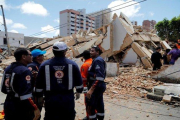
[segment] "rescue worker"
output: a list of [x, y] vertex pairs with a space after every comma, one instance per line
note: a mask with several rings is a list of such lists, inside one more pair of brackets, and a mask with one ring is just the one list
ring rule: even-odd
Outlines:
[[[46, 52], [47, 51], [42, 51], [39, 49], [35, 49], [32, 51], [31, 52], [33, 58], [33, 62], [27, 65], [29, 70], [30, 70], [33, 75], [32, 80], [33, 81], [32, 84], [33, 89], [35, 89], [34, 86], [35, 88], [35, 82], [37, 75], [37, 74], [39, 70], [40, 65], [44, 60], [44, 56], [43, 56]], [[39, 98], [38, 99], [34, 97], [35, 101], [35, 102], [37, 106], [40, 111], [42, 110], [43, 102], [43, 97]], [[34, 95], [35, 93], [33, 92], [33, 96], [36, 96]], [[40, 120], [41, 117], [39, 117], [39, 120]], [[32, 90], [34, 91], [36, 90]]]
[[[86, 97], [87, 109], [89, 117], [89, 119], [94, 120], [103, 120], [104, 118], [104, 108], [103, 93], [105, 92], [106, 86], [104, 80], [106, 76], [106, 64], [104, 60], [99, 56], [101, 53], [101, 51], [99, 47], [94, 46], [94, 47], [91, 48], [90, 53], [90, 54], [93, 59], [93, 61], [88, 71], [88, 90]], [[96, 112], [97, 110], [97, 114]]]
[[44, 120], [74, 120], [75, 118], [75, 110], [74, 93], [73, 88], [76, 87], [76, 99], [80, 99], [80, 93], [82, 92], [83, 88], [82, 80], [80, 72], [78, 67], [76, 63], [71, 60], [67, 59], [65, 56], [67, 49], [67, 45], [63, 42], [55, 42], [53, 46], [53, 50], [54, 58], [48, 60], [41, 64], [38, 75], [37, 74], [36, 85], [36, 92], [40, 95], [36, 94], [40, 97], [42, 97], [44, 92], [45, 100], [45, 116]]
[[[83, 89], [84, 95], [86, 98], [86, 94], [88, 89], [87, 88], [87, 84], [88, 70], [92, 63], [92, 58], [90, 56], [90, 52], [87, 50], [85, 50], [82, 54], [82, 56], [84, 59], [85, 60], [82, 66], [81, 65], [81, 69], [80, 69], [83, 82], [83, 86], [84, 90]], [[88, 114], [86, 111], [86, 117], [82, 119], [84, 120], [87, 120], [88, 118]], [[85, 103], [86, 106], [86, 101], [84, 101]]]
[[179, 49], [180, 49], [180, 37], [177, 41], [176, 47]]
[[[32, 89], [31, 85], [32, 75], [28, 68], [27, 69], [27, 64], [31, 63], [32, 61], [32, 57], [30, 51], [24, 48], [20, 48], [15, 51], [14, 56], [16, 60], [16, 62], [14, 62], [9, 66], [5, 69], [4, 75], [2, 79], [1, 90], [3, 93], [7, 94], [4, 105], [5, 119], [6, 120], [36, 120], [39, 118], [40, 114], [40, 112], [33, 100], [32, 95]], [[34, 115], [33, 113], [34, 111]]]

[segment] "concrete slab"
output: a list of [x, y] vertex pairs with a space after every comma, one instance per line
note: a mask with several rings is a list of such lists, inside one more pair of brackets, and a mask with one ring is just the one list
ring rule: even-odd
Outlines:
[[180, 78], [180, 72], [179, 68], [180, 64], [180, 58], [177, 60], [176, 61], [174, 65], [171, 65], [164, 70], [159, 72], [159, 73], [151, 77], [157, 79], [163, 79], [161, 78], [165, 79], [176, 80], [174, 81], [178, 80], [179, 82]]
[[162, 41], [161, 43], [162, 47], [166, 50], [167, 49], [172, 49], [167, 43], [166, 41]]
[[113, 52], [118, 52], [123, 44], [123, 42], [126, 36], [126, 34], [128, 34], [126, 30], [122, 24], [119, 18], [117, 18], [112, 22], [113, 26]]
[[106, 68], [106, 72], [107, 72], [106, 76], [109, 77], [113, 77], [118, 75], [119, 71], [119, 64], [118, 63], [114, 63], [106, 62], [106, 66], [107, 64]]
[[103, 40], [101, 44], [102, 49], [103, 51], [107, 51], [107, 50], [111, 49], [110, 46], [110, 26], [108, 26], [107, 29], [107, 34], [105, 38]]
[[132, 64], [135, 64], [137, 62], [138, 56], [137, 55], [131, 47], [130, 50], [129, 48], [125, 54], [124, 59], [123, 57], [122, 63], [125, 63], [130, 64], [128, 63]]
[[171, 102], [172, 98], [172, 97], [168, 95], [164, 95], [162, 100], [165, 102], [169, 102], [167, 103]]

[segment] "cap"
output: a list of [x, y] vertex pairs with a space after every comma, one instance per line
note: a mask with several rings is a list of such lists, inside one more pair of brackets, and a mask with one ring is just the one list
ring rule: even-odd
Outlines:
[[58, 42], [60, 41], [56, 42], [53, 44], [53, 50], [58, 51], [68, 50], [66, 49], [68, 48], [67, 45], [63, 42]]
[[42, 51], [39, 49], [33, 49], [35, 50], [31, 51], [31, 53], [33, 57], [38, 57], [36, 56], [42, 55], [46, 53], [46, 51]]

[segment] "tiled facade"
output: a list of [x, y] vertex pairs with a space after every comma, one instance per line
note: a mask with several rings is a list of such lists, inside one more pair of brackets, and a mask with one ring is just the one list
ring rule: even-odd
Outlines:
[[86, 15], [86, 11], [85, 9], [81, 9], [76, 11], [71, 9], [67, 9], [67, 10], [60, 11], [60, 36], [68, 36], [74, 33], [75, 33], [79, 32], [77, 31], [81, 29], [86, 30], [88, 30], [89, 27], [94, 29], [95, 27], [95, 19], [93, 17], [87, 16]]

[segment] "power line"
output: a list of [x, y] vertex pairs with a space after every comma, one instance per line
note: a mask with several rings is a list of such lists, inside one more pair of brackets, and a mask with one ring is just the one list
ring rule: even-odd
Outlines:
[[[35, 33], [35, 35], [41, 33], [46, 32], [48, 30], [52, 29], [53, 31], [53, 28], [62, 27], [60, 26], [65, 25], [63, 24], [59, 26], [56, 26], [52, 28], [46, 30], [41, 32]], [[127, 2], [126, 2], [122, 4], [112, 7], [110, 9], [123, 5], [134, 1], [132, 0]], [[100, 11], [93, 14], [89, 15], [90, 16], [100, 13], [100, 12], [108, 10], [109, 9], [105, 9], [105, 10]], [[29, 36], [34, 36], [34, 34], [33, 34]], [[84, 17], [83, 17], [83, 18], [87, 19]], [[94, 17], [96, 17], [95, 15]], [[68, 23], [64, 23], [66, 24]], [[101, 15], [102, 15], [102, 14], [101, 13]], [[98, 16], [99, 16], [99, 15], [98, 14]]]
[[[88, 14], [86, 15], [90, 16], [100, 13], [109, 9], [110, 9], [123, 5], [134, 1], [132, 0], [127, 2], [126, 2], [122, 4], [109, 8], [106, 9], [95, 13], [93, 14], [88, 15]], [[56, 26], [54, 27], [49, 29], [45, 29], [47, 30], [40, 32], [34, 34], [36, 34], [40, 33], [45, 32], [48, 30], [52, 29], [53, 31], [53, 28], [56, 28], [60, 26]], [[67, 24], [66, 22], [65, 24], [59, 25], [61, 26]], [[31, 36], [34, 35], [33, 33]], [[87, 19], [84, 17], [83, 17], [83, 18]], [[102, 15], [102, 14], [101, 13], [101, 15]], [[98, 16], [99, 16], [99, 15], [98, 14]], [[96, 17], [96, 16], [95, 15], [95, 17]]]
[[[133, 4], [131, 4], [124, 7], [122, 7], [114, 10], [111, 10], [111, 11], [104, 13], [103, 14], [106, 14], [117, 10], [122, 9], [136, 4], [147, 1], [147, 0], [143, 0]], [[48, 32], [44, 32], [42, 33], [41, 31], [40, 33], [35, 33], [35, 35], [40, 35]], [[60, 27], [59, 26], [56, 26], [56, 27], [59, 27], [58, 30], [59, 28], [63, 28], [66, 27], [67, 25], [62, 27], [60, 26]], [[47, 31], [50, 32], [58, 29], [50, 30], [50, 31]], [[83, 17], [83, 18], [81, 18], [82, 19], [85, 18], [84, 20], [86, 20], [87, 18]], [[99, 15], [93, 17], [101, 16]], [[29, 36], [34, 36], [34, 34]], [[65, 24], [68, 24], [68, 23], [65, 23]], [[120, 5], [119, 5], [120, 6]], [[101, 15], [102, 15], [102, 14]], [[64, 24], [63, 24], [64, 25]]]

